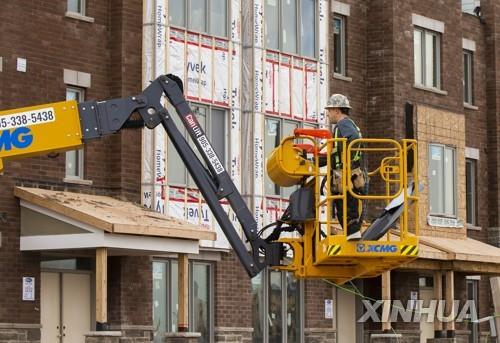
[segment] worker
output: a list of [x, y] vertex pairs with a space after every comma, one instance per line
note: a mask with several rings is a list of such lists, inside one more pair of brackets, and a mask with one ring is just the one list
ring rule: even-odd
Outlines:
[[[349, 112], [351, 108], [348, 98], [341, 94], [333, 94], [329, 99], [325, 108], [331, 126], [335, 125], [333, 132], [333, 138], [347, 138], [347, 146], [354, 140], [362, 137], [360, 129], [349, 116]], [[359, 240], [361, 237], [360, 229], [362, 224], [362, 217], [359, 212], [359, 201], [355, 198], [347, 190], [347, 240]], [[351, 180], [353, 191], [359, 194], [365, 194], [365, 189], [367, 176], [361, 165], [362, 155], [360, 151], [352, 151], [351, 156]], [[334, 194], [342, 194], [342, 165], [341, 161], [342, 147], [341, 142], [335, 142], [332, 148], [331, 163], [332, 183], [331, 187]], [[343, 225], [343, 199], [337, 199], [333, 201], [339, 223]], [[320, 159], [320, 166], [326, 165], [326, 156]]]

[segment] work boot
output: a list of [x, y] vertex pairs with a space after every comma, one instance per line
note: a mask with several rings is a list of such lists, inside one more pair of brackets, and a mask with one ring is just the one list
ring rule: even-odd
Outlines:
[[348, 222], [347, 235], [347, 240], [349, 241], [353, 241], [360, 240], [361, 238], [361, 234], [360, 230], [362, 223], [359, 219], [355, 218], [357, 219], [352, 219]]

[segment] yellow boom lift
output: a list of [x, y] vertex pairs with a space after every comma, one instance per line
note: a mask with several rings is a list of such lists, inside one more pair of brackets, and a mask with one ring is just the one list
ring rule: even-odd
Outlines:
[[[361, 277], [372, 277], [416, 258], [418, 253], [418, 197], [416, 164], [407, 161], [416, 161], [417, 147], [414, 140], [364, 139], [356, 140], [347, 146], [346, 139], [333, 139], [327, 130], [296, 130], [293, 136], [285, 138], [268, 159], [267, 167], [270, 178], [280, 186], [297, 188], [290, 198], [290, 205], [282, 219], [276, 223], [272, 234], [264, 238], [265, 229], [258, 230], [256, 221], [244, 201], [191, 110], [182, 93], [182, 81], [171, 74], [156, 78], [140, 95], [98, 102], [92, 101], [80, 103], [73, 101], [58, 102], [0, 112], [0, 172], [3, 168], [3, 160], [33, 156], [79, 148], [88, 140], [115, 133], [124, 128], [132, 126], [130, 118], [133, 113], [139, 113], [142, 126], [152, 129], [159, 125], [163, 126], [245, 269], [252, 278], [266, 267], [290, 271], [298, 278], [326, 278], [338, 283]], [[365, 156], [374, 154], [377, 167], [367, 175], [374, 181], [378, 178], [381, 194], [358, 194], [353, 191], [349, 178], [342, 177], [342, 192], [334, 195], [331, 189], [331, 153], [335, 140], [343, 144], [342, 155], [343, 175], [351, 175], [350, 158], [352, 151], [361, 151]], [[369, 202], [383, 202], [386, 206], [381, 215], [371, 223], [366, 223], [362, 240], [354, 242], [346, 240], [346, 201], [348, 192], [362, 203], [364, 212]], [[163, 95], [173, 105], [201, 156], [201, 160], [188, 143], [161, 102]], [[227, 201], [238, 218], [247, 243], [239, 235], [220, 203], [223, 198]], [[344, 204], [344, 224], [334, 221], [332, 201], [340, 199]], [[327, 167], [319, 168], [319, 155], [326, 154]], [[322, 196], [321, 183], [326, 177], [325, 190]]]

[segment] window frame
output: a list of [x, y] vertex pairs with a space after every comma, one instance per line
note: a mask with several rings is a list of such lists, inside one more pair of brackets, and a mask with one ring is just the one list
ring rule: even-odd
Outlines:
[[314, 16], [315, 20], [314, 27], [314, 53], [312, 56], [303, 54], [302, 45], [302, 33], [301, 29], [302, 19], [302, 0], [296, 0], [296, 21], [295, 26], [296, 30], [295, 34], [296, 38], [296, 51], [294, 52], [285, 51], [283, 41], [283, 23], [284, 7], [282, 4], [283, 0], [275, 0], [278, 4], [278, 48], [272, 47], [267, 47], [266, 41], [265, 16], [266, 16], [265, 11], [266, 3], [264, 3], [264, 45], [266, 50], [275, 51], [284, 54], [303, 58], [311, 60], [317, 60], [319, 55], [319, 20], [317, 20], [319, 11], [317, 0], [314, 3]]
[[[193, 264], [201, 264], [209, 267], [208, 277], [209, 287], [208, 301], [209, 312], [207, 315], [210, 340], [206, 343], [211, 343], [215, 342], [215, 323], [214, 319], [215, 311], [215, 267], [213, 262], [202, 260], [189, 260], [188, 272], [189, 276], [188, 305], [188, 313], [189, 329], [192, 333], [196, 331], [193, 327], [194, 307], [194, 289], [193, 268]], [[172, 263], [176, 263], [178, 269], [178, 260], [172, 258], [166, 259], [154, 258], [151, 263], [161, 263], [165, 264], [166, 278], [166, 290], [167, 294], [165, 296], [166, 301], [165, 310], [166, 311], [165, 316], [166, 321], [165, 326], [167, 330], [164, 332], [178, 332], [176, 331], [172, 331], [173, 319], [171, 314], [174, 311], [173, 306], [174, 305], [172, 287]], [[154, 324], [154, 317], [153, 319], [153, 326]]]
[[[474, 105], [474, 52], [470, 50], [464, 49], [463, 52], [464, 61], [464, 65], [463, 86], [464, 86], [463, 99], [464, 104], [472, 106]], [[466, 70], [465, 66], [467, 63], [467, 76], [466, 74]], [[469, 80], [467, 85], [466, 80]]]
[[[81, 149], [77, 149], [65, 152], [65, 179], [72, 180], [84, 180], [84, 148], [82, 147]], [[77, 102], [83, 102], [85, 99], [85, 89], [72, 86], [66, 86], [66, 99], [68, 99], [68, 92], [73, 92], [78, 95]], [[67, 154], [72, 154], [76, 154], [76, 158], [74, 162], [78, 164], [77, 170], [75, 175], [68, 174], [68, 169], [67, 167], [69, 155]]]
[[[341, 29], [340, 36], [341, 53], [340, 58], [340, 71], [338, 72], [335, 71], [336, 64], [335, 63], [335, 38], [333, 42], [333, 66], [334, 74], [343, 76], [347, 76], [346, 59], [346, 49], [347, 45], [346, 38], [346, 25], [347, 17], [343, 15], [339, 14], [334, 14], [333, 19], [334, 30], [335, 28], [335, 20], [339, 20], [341, 24], [340, 29]], [[335, 32], [335, 30], [333, 33], [335, 37]]]
[[67, 0], [67, 11], [70, 13], [74, 13], [78, 14], [82, 16], [86, 16], [86, 0], [76, 0], [76, 2], [80, 4], [79, 8], [76, 12], [74, 11], [70, 11], [69, 8], [69, 3], [75, 0]]
[[[416, 86], [438, 90], [442, 91], [441, 68], [441, 52], [442, 33], [424, 28], [419, 26], [414, 26], [413, 31], [414, 32], [413, 39], [413, 50], [414, 56], [413, 60], [414, 66], [414, 83]], [[436, 85], [428, 83], [427, 77], [427, 73], [428, 63], [426, 56], [427, 55], [426, 46], [427, 34], [428, 34], [436, 38], [436, 42], [434, 52], [434, 58], [433, 59], [435, 63], [434, 67], [434, 73], [436, 77]], [[415, 58], [417, 54], [415, 50], [415, 32], [419, 32], [421, 35], [420, 54], [421, 66], [420, 74], [421, 82], [417, 82], [416, 63]]]
[[[465, 223], [473, 226], [477, 226], [477, 220], [478, 216], [477, 214], [478, 210], [477, 203], [477, 160], [470, 158], [466, 158], [465, 166], [466, 168], [466, 218]], [[468, 202], [469, 198], [468, 190], [469, 182], [471, 182], [471, 207], [472, 213], [469, 213], [469, 206]], [[472, 175], [468, 176], [469, 169], [468, 167], [470, 164]], [[470, 215], [472, 219], [469, 223], [469, 215]]]
[[[267, 268], [260, 272], [261, 285], [260, 290], [263, 292], [262, 297], [263, 308], [259, 314], [264, 316], [264, 318], [259, 318], [264, 324], [262, 331], [262, 343], [269, 343], [269, 308], [270, 296], [269, 292], [270, 272], [279, 272], [281, 276], [281, 280], [280, 284], [281, 288], [281, 319], [282, 341], [284, 343], [288, 342], [288, 327], [287, 323], [288, 297], [288, 292], [284, 292], [283, 290], [287, 290], [287, 271], [273, 271]], [[294, 279], [298, 283], [299, 291], [299, 318], [300, 322], [299, 333], [299, 343], [305, 342], [304, 332], [305, 330], [305, 283], [303, 279]], [[254, 307], [252, 303], [252, 318], [254, 318], [253, 313]], [[258, 338], [254, 338], [252, 333], [252, 342]], [[254, 294], [252, 288], [252, 295]]]
[[[190, 27], [189, 22], [191, 10], [191, 0], [183, 0], [184, 10], [184, 25], [177, 25], [172, 23], [168, 19], [168, 25], [177, 28], [184, 29], [190, 32], [206, 35], [219, 38], [228, 39], [230, 34], [230, 25], [231, 11], [230, 0], [226, 0], [226, 21], [225, 30], [226, 34], [222, 36], [214, 34], [212, 31], [212, 20], [211, 16], [212, 0], [204, 0], [206, 8], [205, 19], [205, 30], [203, 31], [196, 30]], [[169, 2], [169, 6], [172, 2]]]
[[[216, 152], [223, 163], [224, 167], [228, 170], [229, 162], [229, 149], [230, 129], [229, 125], [230, 115], [230, 108], [215, 106], [211, 104], [188, 102], [189, 105], [195, 115], [196, 115], [192, 107], [203, 107], [207, 109], [207, 114], [206, 123], [211, 123], [212, 111], [214, 109], [224, 111], [224, 142], [225, 140], [224, 149], [224, 155], [222, 158], [217, 150]], [[167, 157], [166, 166], [167, 170], [167, 182], [169, 186], [193, 188], [197, 188], [188, 171], [185, 165], [182, 165], [184, 173], [184, 182], [181, 183], [177, 182], [170, 182], [171, 178], [169, 176], [169, 170], [171, 167], [171, 159]], [[200, 163], [205, 164], [203, 159], [194, 146], [194, 144], [186, 129], [178, 115], [176, 113], [172, 115], [175, 117], [175, 123], [177, 127], [190, 146], [192, 147], [196, 155], [200, 158]], [[212, 126], [204, 127], [203, 129], [210, 143], [213, 147]], [[167, 148], [167, 155], [171, 146], [175, 154], [177, 154], [172, 144], [168, 139]], [[176, 112], [173, 109], [170, 113]], [[167, 106], [171, 106], [168, 102]]]
[[[461, 11], [462, 13], [466, 13], [472, 15], [476, 15], [474, 12], [475, 8], [481, 5], [479, 0], [475, 0], [469, 1], [471, 3], [467, 4], [463, 4], [466, 2], [463, 0], [461, 0]], [[468, 5], [472, 5], [472, 8], [470, 9], [469, 10]]]
[[[431, 211], [430, 192], [429, 193], [429, 203], [428, 201], [429, 214], [432, 216], [448, 218], [458, 218], [458, 208], [457, 203], [458, 199], [458, 192], [457, 171], [458, 167], [457, 162], [457, 148], [443, 144], [437, 143], [428, 143], [428, 174], [429, 190], [431, 187], [431, 165], [430, 161], [432, 157], [432, 147], [439, 147], [443, 149], [442, 151], [443, 153], [440, 167], [442, 171], [443, 177], [443, 195], [442, 199], [443, 212]], [[452, 172], [453, 180], [452, 190], [453, 198], [452, 202], [453, 208], [453, 213], [451, 214], [445, 212], [446, 202], [445, 197], [446, 191], [447, 193], [445, 178], [445, 156], [447, 150], [451, 150], [453, 153], [453, 159], [451, 167], [453, 168]]]

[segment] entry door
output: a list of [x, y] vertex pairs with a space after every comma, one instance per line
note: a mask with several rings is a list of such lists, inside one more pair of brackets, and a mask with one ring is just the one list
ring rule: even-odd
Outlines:
[[60, 323], [61, 325], [60, 308], [61, 301], [60, 297], [61, 291], [60, 286], [60, 273], [54, 272], [41, 272], [41, 321], [42, 325], [41, 332], [41, 343], [60, 343], [61, 332]]
[[41, 343], [84, 343], [85, 339], [84, 334], [91, 330], [91, 275], [87, 273], [47, 272], [41, 272], [41, 321], [42, 325], [41, 338]]
[[[426, 343], [428, 338], [434, 338], [434, 322], [428, 322], [427, 318], [427, 314], [422, 314], [420, 322], [420, 328], [421, 332], [420, 337], [420, 343]], [[429, 308], [429, 304], [434, 295], [433, 288], [419, 288], [419, 294], [420, 300], [423, 300], [423, 308]]]
[[356, 325], [357, 321], [356, 314], [356, 295], [350, 292], [345, 291], [341, 289], [337, 289], [337, 334], [338, 338], [337, 342], [342, 343], [352, 342], [356, 342]]

